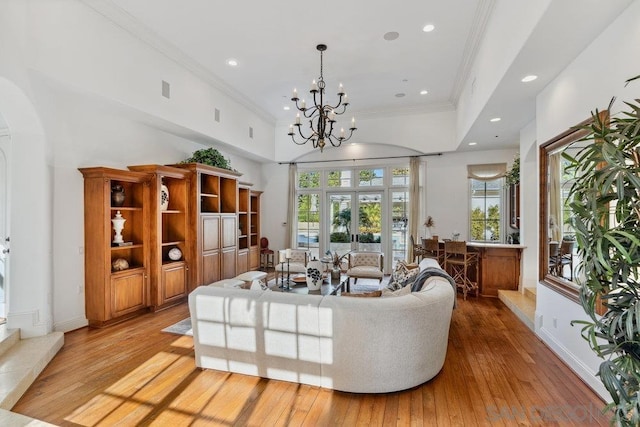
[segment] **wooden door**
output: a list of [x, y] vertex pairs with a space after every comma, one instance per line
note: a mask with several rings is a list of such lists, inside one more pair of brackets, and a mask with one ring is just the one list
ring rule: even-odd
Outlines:
[[187, 296], [187, 270], [186, 263], [182, 262], [175, 262], [162, 267], [162, 299], [161, 304], [165, 304], [174, 300]]
[[222, 279], [234, 278], [237, 274], [237, 268], [236, 263], [237, 255], [237, 251], [235, 247], [230, 248], [226, 248], [222, 250]]
[[217, 281], [221, 279], [221, 259], [219, 250], [203, 253], [202, 258], [202, 285], [207, 285]]
[[136, 311], [147, 306], [146, 277], [146, 271], [143, 269], [136, 269], [131, 271], [125, 271], [121, 273], [112, 274], [111, 279], [111, 290], [112, 302], [111, 313], [112, 317], [116, 317]]

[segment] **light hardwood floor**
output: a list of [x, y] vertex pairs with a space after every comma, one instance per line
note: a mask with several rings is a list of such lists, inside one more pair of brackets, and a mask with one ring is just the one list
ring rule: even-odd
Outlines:
[[458, 296], [458, 307], [453, 314], [447, 357], [443, 370], [431, 381], [410, 390], [382, 395], [342, 393], [309, 386], [195, 368], [191, 337], [181, 336], [160, 332], [163, 328], [189, 316], [186, 304], [153, 314], [148, 314], [106, 329], [81, 329], [66, 334], [64, 347], [12, 410], [16, 412], [63, 426], [155, 425], [160, 426], [225, 425], [418, 425], [438, 426], [461, 425], [543, 425], [608, 426], [608, 417], [600, 414], [603, 402], [497, 299], [471, 297], [465, 302]]

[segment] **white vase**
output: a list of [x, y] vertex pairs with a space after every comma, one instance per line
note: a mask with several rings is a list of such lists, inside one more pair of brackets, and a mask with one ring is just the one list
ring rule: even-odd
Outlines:
[[168, 209], [169, 203], [169, 191], [165, 184], [161, 184], [160, 199], [160, 205], [161, 211], [165, 211]]
[[113, 243], [115, 244], [124, 243], [122, 233], [126, 219], [122, 217], [121, 213], [118, 209], [115, 216], [112, 220], [113, 228], [115, 232]]
[[320, 289], [322, 284], [322, 272], [324, 267], [321, 261], [314, 258], [313, 260], [308, 262], [306, 269], [306, 277], [307, 287], [312, 291], [316, 291]]

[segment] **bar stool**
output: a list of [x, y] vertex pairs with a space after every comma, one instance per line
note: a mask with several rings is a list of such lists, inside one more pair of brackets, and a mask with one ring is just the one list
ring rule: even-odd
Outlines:
[[440, 246], [437, 235], [429, 239], [422, 239], [424, 257], [429, 258], [435, 259], [442, 268], [444, 265], [444, 250]]
[[[468, 250], [466, 241], [445, 241], [444, 257], [445, 261], [445, 269], [452, 277], [458, 288], [462, 288], [464, 301], [469, 291], [474, 291], [477, 298], [479, 290], [478, 285], [478, 252]], [[468, 274], [471, 268], [475, 268], [475, 281], [472, 281]]]
[[260, 239], [260, 268], [265, 270], [270, 267], [274, 268], [274, 251], [268, 248], [269, 242], [265, 236]]

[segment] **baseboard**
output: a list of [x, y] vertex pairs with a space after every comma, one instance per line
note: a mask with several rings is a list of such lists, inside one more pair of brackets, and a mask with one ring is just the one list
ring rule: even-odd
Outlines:
[[605, 402], [609, 402], [611, 397], [602, 383], [589, 367], [585, 365], [582, 361], [578, 359], [551, 334], [544, 328], [540, 328], [536, 331], [538, 335], [547, 346], [573, 371]]
[[68, 332], [88, 326], [88, 320], [84, 317], [77, 317], [79, 318], [72, 319], [62, 322], [54, 324], [54, 331], [61, 332]]

